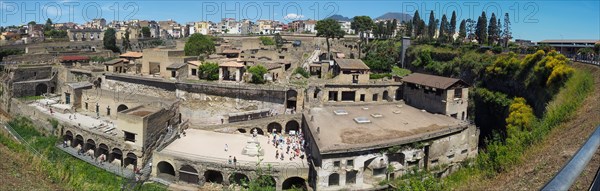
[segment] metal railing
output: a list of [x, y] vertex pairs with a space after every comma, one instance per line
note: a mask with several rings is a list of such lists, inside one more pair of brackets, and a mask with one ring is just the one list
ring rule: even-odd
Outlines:
[[[552, 180], [545, 185], [542, 189], [543, 191], [562, 190], [568, 190], [577, 179], [580, 175], [583, 170], [588, 166], [588, 164], [598, 149], [600, 145], [600, 125], [599, 125], [584, 144], [565, 166], [554, 176]], [[598, 182], [600, 177], [596, 176], [592, 187], [598, 187]]]

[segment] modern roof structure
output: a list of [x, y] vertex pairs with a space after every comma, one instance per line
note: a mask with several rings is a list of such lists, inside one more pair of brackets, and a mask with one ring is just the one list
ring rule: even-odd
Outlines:
[[340, 68], [340, 69], [357, 70], [368, 70], [370, 69], [362, 60], [358, 59], [335, 59], [335, 61]]
[[245, 66], [241, 63], [234, 61], [230, 61], [222, 63], [221, 64], [220, 62], [219, 67], [230, 67], [241, 68]]
[[394, 145], [405, 144], [444, 135], [462, 130], [468, 127], [467, 123], [449, 116], [429, 113], [403, 104], [398, 105], [394, 104], [386, 104], [384, 105], [356, 106], [330, 107], [322, 107], [312, 108], [306, 120], [309, 125], [310, 131], [321, 153], [327, 154], [343, 152], [367, 150], [375, 148], [382, 148]]
[[167, 65], [167, 69], [179, 69], [187, 65], [186, 63], [176, 63], [172, 64], [168, 66]]
[[459, 79], [445, 77], [425, 74], [419, 73], [413, 73], [409, 75], [402, 78], [402, 81], [406, 82], [435, 88], [440, 89], [447, 89], [454, 85], [458, 83], [462, 83], [463, 85], [467, 85], [465, 82]]
[[103, 64], [106, 65], [114, 65], [120, 63], [124, 62], [123, 61], [123, 59], [114, 59], [109, 61], [108, 61]]

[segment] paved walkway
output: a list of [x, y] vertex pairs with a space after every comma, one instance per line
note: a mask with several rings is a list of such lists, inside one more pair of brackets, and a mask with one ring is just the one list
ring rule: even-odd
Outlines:
[[77, 158], [95, 166], [122, 177], [127, 178], [132, 178], [134, 177], [134, 173], [131, 169], [122, 168], [119, 166], [111, 163], [105, 162], [101, 164], [88, 155], [78, 155], [76, 149], [71, 147], [66, 147], [66, 148], [61, 145], [57, 145], [56, 147], [68, 153]]

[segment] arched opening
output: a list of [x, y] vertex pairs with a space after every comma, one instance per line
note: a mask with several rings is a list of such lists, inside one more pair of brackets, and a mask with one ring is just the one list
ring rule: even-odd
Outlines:
[[286, 93], [286, 108], [290, 109], [294, 109], [296, 108], [297, 96], [297, 91], [289, 89]]
[[95, 152], [95, 157], [99, 157], [102, 154], [104, 154], [107, 158], [109, 154], [109, 149], [107, 145], [102, 143], [98, 146], [97, 152]]
[[259, 186], [264, 187], [275, 187], [276, 185], [276, 179], [275, 181], [274, 177], [267, 175], [262, 175], [258, 177], [257, 180], [259, 184]]
[[293, 120], [286, 122], [285, 131], [287, 135], [288, 133], [289, 135], [290, 131], [295, 131], [293, 132], [298, 133], [299, 129], [300, 126], [298, 122], [294, 120]]
[[246, 129], [240, 128], [236, 130], [241, 133], [245, 133], [248, 131], [244, 130]]
[[271, 122], [273, 123], [268, 124], [267, 129], [269, 133], [274, 133], [272, 132], [281, 133], [282, 129], [282, 128], [281, 124], [280, 124], [276, 122]]
[[294, 189], [307, 190], [306, 186], [306, 182], [305, 179], [298, 177], [290, 177], [284, 181], [282, 185], [282, 189], [286, 190], [287, 189]]
[[229, 177], [229, 181], [230, 183], [239, 185], [243, 187], [247, 187], [248, 186], [249, 178], [245, 174], [239, 173], [234, 173]]
[[79, 146], [79, 147], [83, 148], [84, 143], [84, 139], [81, 135], [77, 135], [75, 138], [75, 140], [72, 145], [72, 147], [74, 147], [75, 148]]
[[88, 152], [89, 151], [91, 150], [92, 152], [96, 150], [96, 145], [94, 140], [90, 139], [89, 138], [86, 142], [84, 149], [84, 151]]
[[121, 150], [117, 148], [113, 148], [111, 154], [110, 152], [109, 159], [108, 157], [110, 163], [116, 163], [120, 166], [124, 165], [123, 164], [123, 155]]
[[213, 170], [208, 170], [204, 172], [205, 181], [208, 182], [221, 184], [223, 181], [223, 177], [221, 173], [221, 172]]
[[350, 170], [352, 171], [347, 171], [346, 174], [346, 185], [352, 184], [356, 184], [356, 178], [358, 171], [356, 170]]
[[195, 168], [189, 165], [183, 165], [179, 170], [179, 180], [185, 182], [189, 183], [196, 184], [199, 182], [199, 179], [197, 171]]
[[257, 134], [264, 135], [264, 131], [260, 128], [256, 127], [254, 128], [252, 128], [250, 132], [250, 133], [254, 133], [255, 129], [257, 133]]
[[389, 93], [386, 89], [383, 93], [383, 100], [387, 101], [391, 101], [390, 96], [389, 98]]
[[157, 164], [158, 172], [159, 177], [160, 175], [175, 176], [175, 172], [173, 167], [170, 163], [163, 161], [161, 161]]
[[403, 96], [402, 95], [403, 91], [402, 93], [402, 87], [400, 87], [396, 90], [396, 94], [395, 98], [397, 101], [402, 99]]
[[35, 96], [40, 96], [46, 93], [47, 93], [48, 89], [48, 86], [46, 84], [42, 83], [41, 83], [37, 85], [36, 84], [35, 91]]
[[328, 186], [335, 186], [339, 185], [339, 175], [338, 173], [334, 173], [330, 175], [329, 174], [328, 182]]
[[71, 131], [66, 131], [63, 137], [64, 141], [66, 141], [67, 145], [71, 145], [72, 147], [73, 141], [73, 135]]
[[137, 166], [137, 156], [133, 153], [128, 153], [125, 159], [124, 160], [124, 167], [126, 167], [131, 164], [132, 165], [135, 167]]
[[127, 106], [123, 104], [119, 105], [117, 108], [117, 112], [120, 112], [128, 109], [128, 106]]

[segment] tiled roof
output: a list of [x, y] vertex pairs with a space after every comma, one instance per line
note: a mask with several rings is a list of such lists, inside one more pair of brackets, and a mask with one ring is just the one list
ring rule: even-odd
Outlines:
[[466, 83], [459, 79], [440, 76], [431, 75], [419, 73], [414, 73], [409, 75], [402, 78], [402, 81], [410, 83], [417, 84], [430, 87], [441, 89], [447, 89], [453, 85], [457, 83], [462, 83], [466, 85]]
[[335, 59], [335, 61], [340, 68], [341, 69], [353, 69], [364, 70], [368, 70], [370, 69], [362, 60], [358, 59]]
[[133, 58], [141, 58], [143, 55], [143, 53], [139, 52], [127, 52], [125, 53], [120, 55], [120, 57]]

